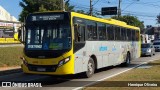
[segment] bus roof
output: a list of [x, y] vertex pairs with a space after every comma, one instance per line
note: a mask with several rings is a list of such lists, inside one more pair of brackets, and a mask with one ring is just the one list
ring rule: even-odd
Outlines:
[[[128, 26], [125, 22], [110, 18], [105, 18], [107, 19], [103, 18], [100, 18], [96, 17], [83, 14], [75, 12], [68, 12], [71, 13], [72, 18], [73, 17], [77, 17], [86, 19], [96, 21], [105, 23], [113, 25], [120, 26], [126, 28], [135, 29], [136, 30], [140, 30], [140, 28], [138, 27], [133, 26], [129, 25]], [[32, 14], [40, 14], [47, 13], [51, 13], [58, 12], [56, 13], [64, 12], [66, 11], [49, 11], [45, 12], [37, 12]]]
[[75, 15], [77, 17], [91, 20], [105, 23], [114, 25], [123, 27], [132, 29], [141, 30], [139, 28], [134, 26], [129, 25], [128, 26], [125, 22], [114, 19], [108, 18], [107, 19], [101, 18], [96, 17], [87, 15], [74, 12], [71, 12], [73, 18]]

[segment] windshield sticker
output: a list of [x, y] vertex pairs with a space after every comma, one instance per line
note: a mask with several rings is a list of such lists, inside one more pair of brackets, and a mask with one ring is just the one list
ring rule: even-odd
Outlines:
[[42, 48], [42, 45], [28, 45], [28, 48]]
[[63, 43], [51, 43], [49, 46], [49, 48], [54, 50], [58, 50], [63, 48]]
[[47, 43], [45, 43], [43, 48], [44, 50], [48, 50], [48, 46]]

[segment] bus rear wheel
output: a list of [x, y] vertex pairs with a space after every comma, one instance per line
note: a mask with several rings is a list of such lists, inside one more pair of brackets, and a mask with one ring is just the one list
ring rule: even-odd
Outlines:
[[92, 58], [90, 58], [87, 65], [87, 71], [85, 73], [85, 77], [87, 77], [88, 78], [93, 76], [95, 70], [95, 66], [94, 61]]

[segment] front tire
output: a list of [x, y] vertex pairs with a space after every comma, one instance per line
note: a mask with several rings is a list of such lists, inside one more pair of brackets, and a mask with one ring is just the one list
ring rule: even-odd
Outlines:
[[94, 73], [95, 69], [95, 64], [93, 59], [91, 58], [90, 58], [87, 65], [87, 71], [85, 73], [85, 77], [88, 78], [92, 77]]
[[130, 53], [127, 53], [126, 59], [124, 63], [121, 64], [121, 66], [129, 66], [130, 64], [131, 58]]

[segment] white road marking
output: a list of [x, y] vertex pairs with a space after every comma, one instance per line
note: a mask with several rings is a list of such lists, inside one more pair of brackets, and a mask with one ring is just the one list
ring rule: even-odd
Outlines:
[[154, 59], [152, 60], [150, 60], [146, 62], [144, 62], [131, 68], [127, 69], [123, 71], [112, 75], [101, 79], [91, 83], [84, 85], [84, 86], [73, 89], [71, 90], [79, 90], [85, 87], [98, 83], [99, 81], [103, 81], [112, 77], [114, 77], [118, 75], [133, 69], [140, 66], [144, 64], [146, 64], [152, 61], [156, 61]]

